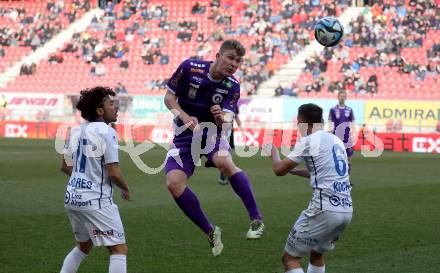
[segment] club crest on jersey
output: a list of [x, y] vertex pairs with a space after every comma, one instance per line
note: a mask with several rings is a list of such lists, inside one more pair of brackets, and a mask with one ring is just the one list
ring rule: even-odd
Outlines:
[[192, 81], [193, 80], [199, 84], [204, 80], [200, 77], [195, 75], [195, 76], [192, 77]]
[[212, 97], [212, 99], [213, 103], [218, 104], [222, 102], [223, 100], [223, 96], [220, 94], [214, 94]]
[[351, 110], [347, 109], [343, 112], [345, 113], [345, 117], [347, 117], [347, 119], [350, 115], [350, 111]]
[[198, 89], [201, 86], [196, 84], [190, 83], [190, 89], [189, 87], [188, 97], [191, 99], [195, 99]]

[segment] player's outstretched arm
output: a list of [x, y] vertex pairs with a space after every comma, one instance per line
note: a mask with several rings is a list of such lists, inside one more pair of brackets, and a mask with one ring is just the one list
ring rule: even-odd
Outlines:
[[124, 178], [121, 170], [118, 163], [117, 162], [113, 163], [106, 164], [106, 167], [108, 174], [111, 178], [122, 191], [122, 198], [126, 200], [130, 200], [131, 195], [127, 184]]
[[179, 118], [189, 129], [193, 131], [197, 129], [198, 127], [198, 119], [195, 117], [190, 116], [185, 112], [182, 109], [178, 103], [177, 98], [177, 96], [168, 90], [164, 98], [164, 103], [167, 107], [173, 114], [174, 116]]
[[294, 168], [298, 165], [297, 163], [288, 158], [281, 160], [279, 154], [278, 149], [272, 144], [270, 148], [271, 149], [272, 167], [272, 168], [274, 172], [277, 176], [283, 176], [285, 175]]
[[302, 169], [293, 169], [289, 171], [290, 174], [299, 176], [307, 178], [310, 178], [310, 174], [308, 170]]
[[61, 157], [60, 167], [60, 171], [61, 171], [66, 174], [66, 175], [71, 176], [73, 168], [73, 166], [71, 165], [69, 166], [66, 162], [65, 157], [63, 154]]

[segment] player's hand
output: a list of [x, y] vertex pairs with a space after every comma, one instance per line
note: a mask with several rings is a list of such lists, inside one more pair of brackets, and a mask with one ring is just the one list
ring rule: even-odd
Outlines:
[[131, 199], [131, 195], [130, 191], [126, 190], [128, 191], [122, 190], [121, 195], [122, 199], [128, 201], [132, 200]]
[[213, 105], [210, 109], [211, 112], [216, 120], [221, 120], [222, 122], [223, 118], [223, 112], [220, 106], [220, 105], [215, 104], [217, 105]]
[[186, 117], [182, 117], [181, 119], [185, 126], [191, 130], [192, 131], [198, 131], [199, 129], [199, 123], [197, 118], [192, 116], [184, 116]]

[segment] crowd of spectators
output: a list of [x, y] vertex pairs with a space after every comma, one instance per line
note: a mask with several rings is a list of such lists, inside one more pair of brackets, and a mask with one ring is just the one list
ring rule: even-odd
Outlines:
[[[402, 53], [403, 48], [422, 48], [427, 34], [430, 29], [440, 29], [440, 7], [436, 5], [434, 1], [412, 0], [406, 6], [404, 1], [399, 0], [379, 5], [377, 2], [370, 8], [365, 8], [361, 15], [351, 21], [346, 31], [343, 44], [333, 48], [325, 48], [321, 55], [315, 55], [306, 61], [304, 72], [312, 74], [312, 82], [302, 86], [302, 91], [309, 92], [314, 91], [319, 93], [325, 85], [330, 92], [345, 90], [357, 93], [377, 93], [379, 89], [378, 76], [373, 73], [365, 78], [360, 75], [361, 68], [376, 67], [384, 67], [395, 68], [399, 74], [411, 74], [415, 80], [422, 81], [427, 77], [437, 77], [440, 73], [440, 44], [435, 44], [426, 50], [426, 63], [420, 63], [420, 61], [406, 60]], [[330, 82], [326, 81], [327, 69], [329, 62], [338, 62], [342, 63], [340, 70], [340, 80]], [[374, 48], [374, 51], [361, 53], [350, 61], [349, 50], [354, 47], [367, 48]]]
[[[187, 57], [198, 59], [207, 59], [213, 56], [213, 52], [224, 39], [246, 37], [252, 41], [244, 61], [242, 68], [236, 75], [242, 83], [242, 91], [250, 95], [255, 94], [259, 85], [270, 77], [278, 67], [274, 59], [282, 56], [286, 59], [295, 54], [309, 43], [311, 31], [315, 22], [315, 18], [340, 14], [342, 8], [346, 8], [345, 4], [337, 6], [330, 1], [328, 5], [320, 5], [320, 1], [313, 1], [305, 0], [303, 4], [293, 3], [289, 1], [278, 1], [276, 9], [271, 0], [249, 1], [222, 1], [214, 0], [206, 4], [194, 3], [189, 11], [196, 17], [184, 18], [169, 17], [170, 9], [175, 8], [158, 3], [151, 3], [145, 0], [127, 0], [116, 6], [110, 0], [105, 9], [105, 15], [101, 18], [94, 18], [90, 29], [82, 33], [76, 33], [69, 44], [64, 48], [64, 52], [76, 52], [76, 55], [90, 64], [91, 74], [95, 76], [97, 68], [105, 71], [105, 64], [104, 59], [109, 58], [121, 59], [119, 66], [126, 69], [130, 66], [129, 60], [140, 57], [145, 65], [159, 64], [166, 65], [170, 63], [172, 56], [162, 50], [168, 41], [161, 36], [146, 35], [151, 30], [158, 27], [165, 31], [175, 32], [175, 38], [181, 42], [197, 42]], [[141, 56], [132, 56], [126, 58], [135, 36], [139, 36], [142, 43]], [[204, 32], [197, 18], [200, 14], [213, 22], [213, 29], [208, 32]], [[122, 21], [126, 20], [130, 23], [122, 30], [116, 26]], [[153, 26], [153, 20], [159, 23]], [[155, 88], [160, 85], [154, 84]]]
[[4, 7], [0, 6], [0, 18], [5, 24], [0, 25], [0, 57], [6, 57], [9, 47], [29, 47], [34, 51], [51, 39], [65, 27], [63, 23], [65, 18], [71, 24], [76, 18], [78, 13], [82, 11], [86, 11], [90, 9], [90, 4], [89, 0], [84, 1], [74, 0], [66, 5], [64, 1], [49, 0], [43, 10], [32, 13], [28, 12], [23, 4], [12, 7]]

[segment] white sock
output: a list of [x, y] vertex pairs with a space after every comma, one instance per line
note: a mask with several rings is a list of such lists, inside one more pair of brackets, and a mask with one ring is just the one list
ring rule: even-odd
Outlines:
[[74, 247], [70, 253], [65, 257], [62, 268], [60, 272], [61, 273], [76, 273], [81, 263], [87, 256], [88, 255], [81, 251], [78, 247]]
[[292, 269], [288, 271], [284, 272], [287, 273], [304, 273], [303, 269], [301, 268], [295, 268], [297, 269]]
[[315, 266], [309, 263], [307, 271], [307, 273], [325, 273], [325, 265], [321, 267]]
[[126, 259], [126, 255], [122, 255], [117, 254], [113, 255], [110, 255], [109, 273], [125, 273], [127, 272]]

